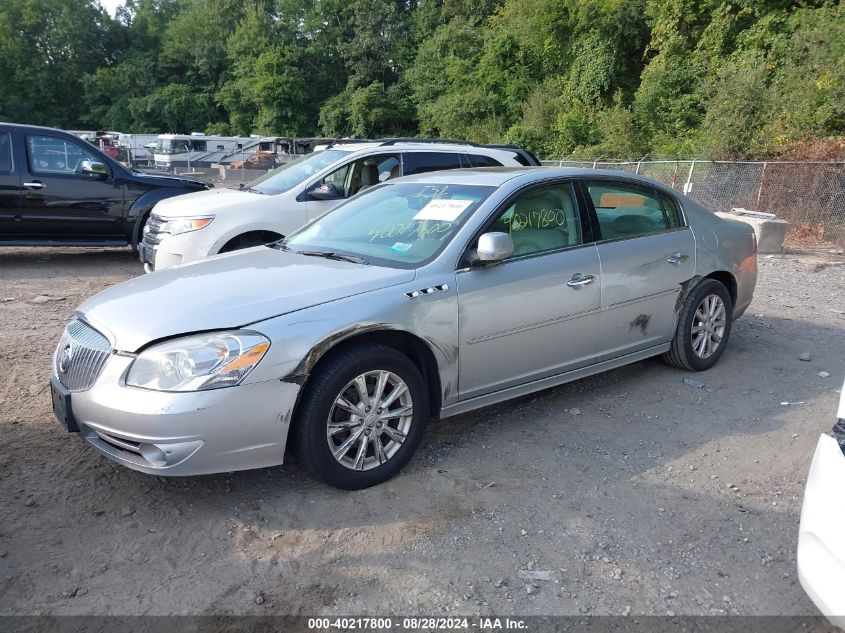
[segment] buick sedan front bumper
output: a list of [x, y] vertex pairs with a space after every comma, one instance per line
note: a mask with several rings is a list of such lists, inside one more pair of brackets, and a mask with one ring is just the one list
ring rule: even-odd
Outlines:
[[282, 464], [290, 421], [300, 385], [274, 380], [204, 391], [179, 393], [154, 391], [124, 386], [122, 379], [132, 360], [130, 356], [116, 354], [111, 356], [92, 388], [71, 394], [70, 405], [82, 439], [112, 460], [135, 470], [156, 475], [197, 475], [265, 467]]

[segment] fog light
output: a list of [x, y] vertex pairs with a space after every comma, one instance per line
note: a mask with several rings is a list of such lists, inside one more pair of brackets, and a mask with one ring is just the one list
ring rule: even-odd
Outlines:
[[141, 443], [138, 448], [144, 459], [154, 466], [165, 466], [167, 462], [165, 454], [158, 446], [151, 444]]

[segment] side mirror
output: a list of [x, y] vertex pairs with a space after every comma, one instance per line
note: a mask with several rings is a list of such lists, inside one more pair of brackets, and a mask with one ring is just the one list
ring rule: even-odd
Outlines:
[[86, 175], [94, 175], [100, 177], [108, 176], [109, 171], [106, 165], [99, 162], [88, 160], [83, 160], [80, 166], [81, 172]]
[[476, 257], [478, 261], [485, 262], [499, 262], [513, 255], [514, 251], [514, 246], [512, 238], [509, 234], [501, 232], [489, 232], [483, 234], [479, 237], [476, 252]]
[[334, 185], [328, 183], [324, 183], [311, 190], [308, 194], [309, 199], [313, 200], [322, 201], [338, 200], [341, 196]]

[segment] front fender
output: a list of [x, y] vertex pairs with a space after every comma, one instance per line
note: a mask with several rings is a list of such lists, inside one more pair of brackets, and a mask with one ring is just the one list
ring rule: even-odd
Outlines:
[[131, 222], [133, 226], [131, 244], [135, 249], [141, 237], [141, 229], [146, 217], [151, 211], [155, 204], [164, 199], [176, 196], [196, 192], [194, 189], [187, 190], [180, 188], [165, 187], [147, 191], [136, 199], [130, 207], [127, 216], [127, 222]]

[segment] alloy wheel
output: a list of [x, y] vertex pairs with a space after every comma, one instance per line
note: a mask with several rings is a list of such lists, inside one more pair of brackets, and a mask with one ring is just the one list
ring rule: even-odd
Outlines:
[[387, 462], [399, 451], [410, 429], [413, 419], [413, 402], [409, 388], [397, 374], [383, 369], [363, 373], [348, 382], [335, 399], [327, 420], [327, 440], [334, 459], [345, 467], [354, 470], [371, 470]]
[[721, 344], [726, 329], [726, 313], [724, 301], [717, 294], [709, 294], [704, 297], [694, 313], [691, 330], [691, 340], [693, 352], [700, 358], [705, 359], [713, 355]]

